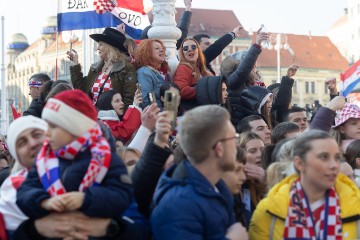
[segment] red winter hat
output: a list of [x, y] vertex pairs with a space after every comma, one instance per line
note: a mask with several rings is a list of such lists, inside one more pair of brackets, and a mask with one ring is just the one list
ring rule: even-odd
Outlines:
[[81, 91], [82, 90], [67, 90], [60, 93], [49, 99], [46, 104], [43, 110], [42, 114], [42, 118], [49, 121], [54, 124], [64, 129], [72, 134], [76, 136], [81, 136], [92, 128], [97, 124], [97, 111], [88, 95]]

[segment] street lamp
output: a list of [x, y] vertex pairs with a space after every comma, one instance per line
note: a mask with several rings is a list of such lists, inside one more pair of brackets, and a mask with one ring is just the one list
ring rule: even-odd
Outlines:
[[288, 46], [287, 36], [286, 34], [278, 33], [271, 33], [269, 37], [269, 45], [268, 49], [270, 50], [273, 49], [277, 51], [277, 81], [279, 84], [281, 80], [280, 71], [281, 64], [280, 63], [280, 49], [285, 49], [293, 52], [289, 45]]

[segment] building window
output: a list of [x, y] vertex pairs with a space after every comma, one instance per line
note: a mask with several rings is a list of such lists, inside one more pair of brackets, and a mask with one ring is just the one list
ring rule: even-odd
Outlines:
[[294, 93], [298, 93], [297, 85], [297, 81], [294, 81], [293, 90]]
[[315, 94], [315, 82], [311, 82], [311, 93], [314, 94]]
[[305, 93], [307, 93], [308, 95], [309, 91], [309, 82], [305, 82]]

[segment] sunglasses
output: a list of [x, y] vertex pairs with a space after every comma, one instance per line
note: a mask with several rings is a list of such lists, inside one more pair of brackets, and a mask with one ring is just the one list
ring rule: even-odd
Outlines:
[[[182, 50], [183, 48], [183, 51], [187, 52], [189, 50], [189, 46], [183, 46]], [[195, 45], [190, 45], [191, 49], [195, 51], [197, 48], [198, 47], [194, 44]]]

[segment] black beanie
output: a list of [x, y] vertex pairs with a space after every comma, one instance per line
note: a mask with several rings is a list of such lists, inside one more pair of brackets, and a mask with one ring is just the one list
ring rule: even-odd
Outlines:
[[98, 109], [99, 110], [113, 110], [113, 108], [111, 104], [112, 99], [114, 95], [118, 93], [114, 90], [109, 90], [104, 92], [103, 92], [98, 99], [96, 106]]

